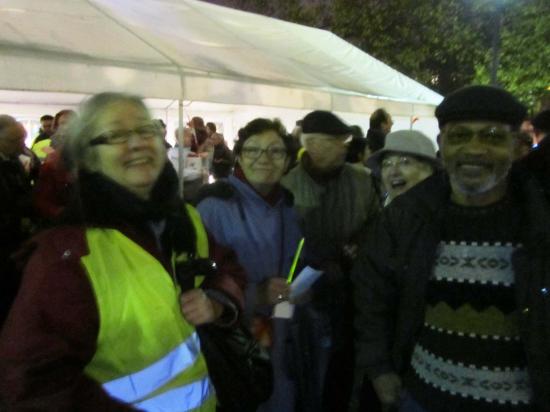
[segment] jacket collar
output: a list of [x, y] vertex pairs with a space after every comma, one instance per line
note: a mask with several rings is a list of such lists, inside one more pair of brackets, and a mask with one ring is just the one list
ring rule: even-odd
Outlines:
[[[508, 194], [515, 204], [519, 206], [518, 213], [523, 213], [523, 221], [521, 237], [522, 241], [532, 247], [545, 247], [550, 250], [550, 206], [545, 197], [544, 191], [534, 175], [524, 168], [512, 168], [509, 179]], [[397, 197], [387, 208], [391, 208], [394, 204], [405, 210], [409, 210], [424, 221], [439, 222], [443, 219], [451, 194], [451, 188], [447, 174], [443, 171], [431, 176], [408, 191], [405, 195]]]

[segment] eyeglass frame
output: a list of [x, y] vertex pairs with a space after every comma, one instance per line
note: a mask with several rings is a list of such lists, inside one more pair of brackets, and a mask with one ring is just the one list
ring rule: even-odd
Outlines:
[[[106, 145], [115, 146], [127, 144], [131, 137], [132, 136], [138, 136], [140, 140], [149, 140], [161, 136], [160, 130], [158, 126], [151, 122], [152, 123], [145, 124], [132, 129], [107, 131], [93, 138], [89, 142], [89, 146]], [[139, 129], [147, 128], [151, 128], [150, 135], [146, 135], [142, 132], [140, 133]], [[117, 142], [112, 140], [118, 138], [111, 135], [116, 134], [121, 132], [122, 134]]]
[[[270, 146], [264, 149], [257, 147], [251, 146], [253, 147], [242, 147], [240, 154], [243, 157], [249, 160], [257, 160], [265, 153], [268, 158], [272, 160], [282, 160], [288, 157], [288, 152], [287, 148], [283, 147], [276, 147]], [[246, 151], [251, 149], [254, 150], [258, 150], [257, 156], [251, 156], [250, 153], [246, 155]], [[279, 150], [276, 154], [276, 156], [272, 155], [275, 153], [269, 152], [274, 149]], [[279, 158], [279, 154], [281, 155]]]
[[[413, 155], [405, 154], [388, 153], [380, 162], [380, 169], [393, 167], [397, 166], [401, 167], [402, 166], [406, 166], [413, 165], [414, 163], [419, 161], [419, 159]], [[397, 161], [389, 161], [388, 157], [393, 155], [398, 157]]]
[[[466, 144], [471, 142], [476, 135], [479, 141], [485, 144], [495, 145], [495, 144], [499, 145], [507, 143], [505, 137], [512, 136], [512, 132], [510, 130], [501, 128], [497, 126], [491, 125], [482, 128], [478, 130], [473, 130], [465, 126], [457, 126], [443, 132], [442, 134], [446, 142], [453, 145], [460, 144]], [[457, 136], [453, 136], [453, 132], [456, 128], [463, 132], [467, 132], [463, 137]]]

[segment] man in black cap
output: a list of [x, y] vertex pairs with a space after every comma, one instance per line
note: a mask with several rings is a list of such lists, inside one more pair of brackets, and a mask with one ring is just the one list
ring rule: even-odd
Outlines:
[[527, 172], [519, 176], [511, 172], [514, 150], [514, 132], [525, 118], [526, 110], [513, 96], [501, 89], [485, 86], [471, 86], [457, 91], [446, 97], [436, 110], [441, 132], [440, 149], [445, 172], [430, 177], [395, 200], [369, 229], [352, 274], [355, 290], [358, 366], [366, 370], [382, 403], [387, 409], [398, 406], [400, 411], [547, 411], [550, 404], [550, 315], [550, 207], [536, 179]]
[[[313, 352], [313, 362], [303, 368], [311, 375], [305, 379], [310, 390], [301, 399], [300, 411], [345, 410], [351, 391], [351, 383], [353, 376], [352, 304], [349, 277], [349, 271], [356, 237], [379, 211], [379, 202], [370, 175], [365, 168], [357, 168], [344, 162], [352, 129], [330, 111], [314, 111], [304, 117], [300, 138], [305, 151], [298, 165], [284, 177], [282, 183], [294, 196], [294, 205], [300, 217], [305, 238], [305, 259], [308, 264], [323, 270], [324, 274], [315, 286], [313, 297], [314, 314], [308, 319], [302, 318], [304, 323], [308, 323], [311, 318], [315, 318], [317, 336], [310, 336], [311, 340], [302, 344]], [[301, 314], [297, 313], [295, 318], [300, 319]]]

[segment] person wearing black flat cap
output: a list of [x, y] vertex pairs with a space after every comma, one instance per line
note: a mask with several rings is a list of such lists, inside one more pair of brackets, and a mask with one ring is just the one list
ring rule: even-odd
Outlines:
[[385, 409], [420, 412], [467, 411], [471, 412], [532, 411], [547, 411], [550, 404], [550, 279], [550, 206], [535, 176], [524, 173], [520, 178], [511, 170], [514, 157], [514, 136], [526, 114], [526, 109], [514, 96], [502, 89], [488, 86], [469, 86], [448, 95], [435, 111], [441, 131], [440, 149], [444, 172], [435, 174], [396, 198], [369, 229], [352, 273], [355, 294], [358, 367], [365, 369]]
[[323, 270], [324, 274], [314, 287], [312, 298], [315, 313], [302, 313], [298, 310], [295, 315], [295, 321], [310, 325], [299, 330], [314, 329], [307, 342], [302, 343], [314, 354], [312, 364], [306, 364], [301, 367], [306, 372], [302, 394], [303, 401], [300, 410], [305, 411], [344, 410], [349, 400], [353, 376], [352, 308], [349, 275], [354, 253], [356, 238], [366, 225], [379, 211], [379, 202], [369, 171], [345, 163], [348, 143], [351, 139], [351, 128], [333, 113], [326, 111], [314, 111], [303, 117], [301, 139], [305, 152], [298, 165], [283, 178], [282, 183], [294, 195], [294, 205], [299, 214], [305, 239], [305, 260], [309, 265]]

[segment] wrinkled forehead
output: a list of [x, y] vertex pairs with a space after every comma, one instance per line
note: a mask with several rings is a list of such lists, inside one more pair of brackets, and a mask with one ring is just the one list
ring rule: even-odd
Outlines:
[[494, 127], [500, 130], [511, 131], [512, 129], [510, 125], [508, 124], [496, 121], [473, 120], [471, 121], [452, 121], [447, 123], [443, 126], [442, 131], [444, 133], [451, 130], [460, 129], [467, 129], [475, 131], [481, 130]]
[[266, 130], [266, 131], [252, 135], [244, 141], [243, 147], [259, 146], [263, 146], [267, 147], [268, 146], [279, 145], [284, 146], [284, 142], [282, 138], [278, 133], [273, 130]]

